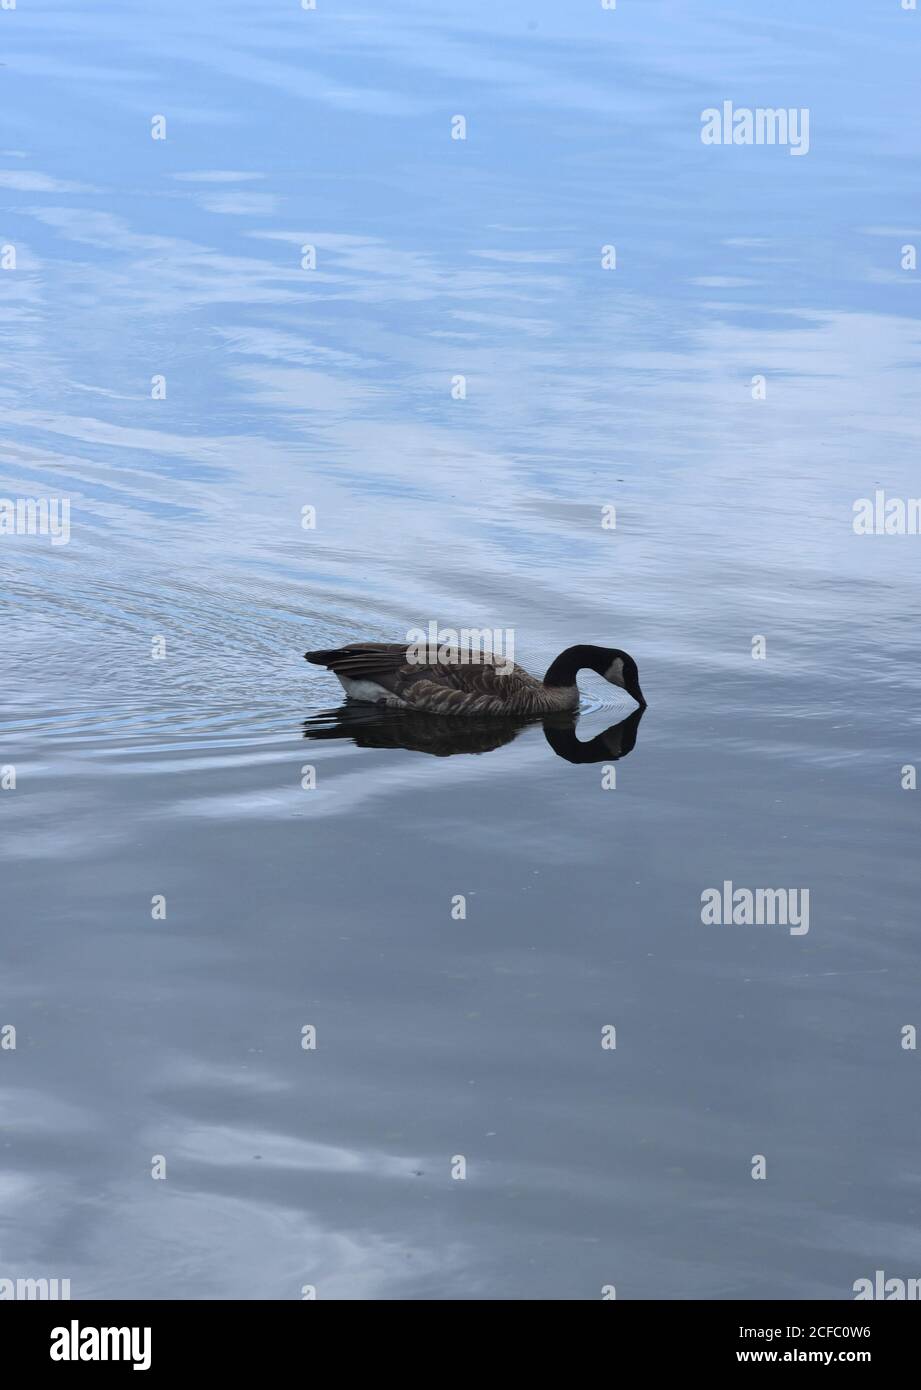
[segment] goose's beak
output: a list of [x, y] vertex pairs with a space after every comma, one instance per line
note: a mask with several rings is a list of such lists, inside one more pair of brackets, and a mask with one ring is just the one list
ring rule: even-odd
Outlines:
[[643, 710], [647, 707], [647, 703], [637, 682], [634, 687], [627, 691]]

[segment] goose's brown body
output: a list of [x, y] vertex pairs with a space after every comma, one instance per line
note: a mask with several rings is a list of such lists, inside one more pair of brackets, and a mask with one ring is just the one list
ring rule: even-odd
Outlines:
[[353, 643], [340, 648], [306, 653], [307, 661], [324, 666], [336, 675], [348, 695], [375, 703], [445, 715], [491, 715], [536, 716], [577, 709], [579, 697], [574, 677], [571, 684], [548, 685], [515, 664], [483, 652], [458, 650], [433, 652], [431, 662], [420, 661], [416, 649], [403, 644]]

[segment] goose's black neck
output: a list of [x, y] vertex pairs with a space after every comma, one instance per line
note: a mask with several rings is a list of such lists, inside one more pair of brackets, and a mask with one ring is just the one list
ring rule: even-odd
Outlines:
[[545, 674], [543, 685], [550, 687], [569, 687], [575, 684], [579, 669], [590, 668], [602, 675], [610, 664], [611, 656], [605, 649], [590, 645], [577, 645], [564, 650], [553, 662]]

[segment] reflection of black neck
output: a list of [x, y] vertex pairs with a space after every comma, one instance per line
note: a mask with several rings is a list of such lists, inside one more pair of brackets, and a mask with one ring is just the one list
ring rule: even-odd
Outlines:
[[557, 657], [548, 669], [544, 678], [544, 686], [568, 687], [575, 684], [578, 672], [584, 668], [590, 668], [602, 674], [609, 664], [609, 659], [603, 666], [601, 663], [606, 654], [601, 648], [584, 644], [568, 648]]
[[639, 724], [644, 713], [644, 708], [638, 708], [622, 722], [612, 726], [592, 739], [582, 742], [577, 738], [574, 724], [561, 725], [548, 720], [544, 722], [545, 737], [556, 754], [570, 763], [593, 763], [607, 761], [615, 761], [631, 752], [635, 746]]

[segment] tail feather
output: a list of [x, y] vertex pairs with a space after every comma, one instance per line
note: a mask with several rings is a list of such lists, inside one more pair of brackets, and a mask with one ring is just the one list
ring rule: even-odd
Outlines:
[[341, 648], [319, 650], [305, 653], [305, 659], [314, 664], [324, 666], [335, 673], [343, 673], [357, 679], [369, 678], [373, 679], [397, 671], [407, 663], [407, 646], [403, 644], [372, 644], [354, 643]]

